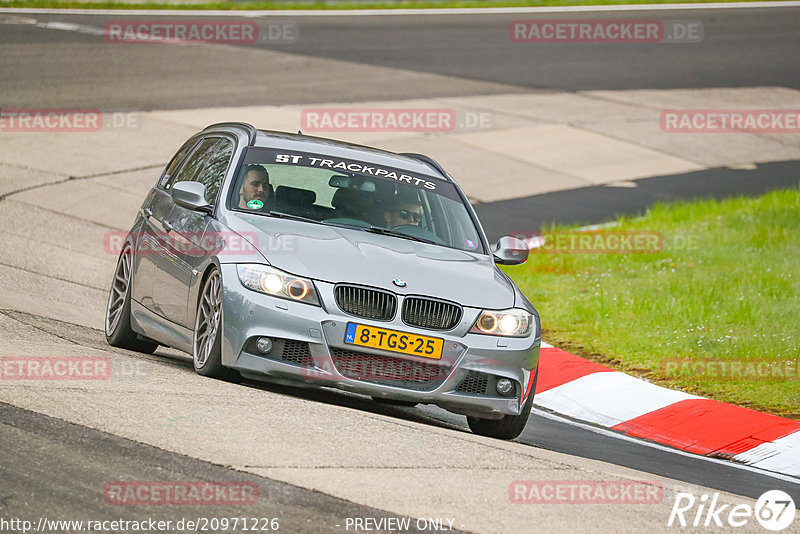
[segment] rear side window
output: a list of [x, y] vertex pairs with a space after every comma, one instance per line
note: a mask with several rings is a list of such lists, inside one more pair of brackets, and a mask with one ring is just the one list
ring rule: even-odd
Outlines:
[[176, 176], [173, 176], [165, 186], [168, 191], [174, 183], [184, 181], [192, 181], [199, 173], [205, 162], [214, 151], [216, 145], [220, 142], [220, 138], [216, 137], [202, 140], [199, 145], [185, 163], [180, 168]]
[[216, 146], [216, 150], [196, 177], [195, 181], [197, 181], [205, 185], [206, 189], [206, 200], [211, 204], [215, 204], [218, 191], [224, 178], [226, 172], [233, 152], [233, 143], [226, 139], [222, 139]]
[[186, 157], [196, 145], [198, 141], [196, 139], [185, 143], [177, 153], [173, 157], [163, 172], [158, 182], [158, 187], [164, 188], [174, 174], [186, 158]]

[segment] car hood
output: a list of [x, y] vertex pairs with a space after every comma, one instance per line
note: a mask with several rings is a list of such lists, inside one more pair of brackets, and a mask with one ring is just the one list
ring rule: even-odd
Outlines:
[[[401, 238], [371, 233], [359, 230], [253, 215], [239, 215], [229, 222], [231, 228], [241, 234], [253, 244], [273, 266], [292, 274], [332, 283], [350, 283], [381, 288], [400, 294], [426, 295], [456, 302], [469, 307], [496, 309], [510, 308], [514, 305], [515, 295], [513, 285], [496, 267], [490, 257]], [[406, 288], [399, 288], [392, 283], [397, 278], [407, 283]]]

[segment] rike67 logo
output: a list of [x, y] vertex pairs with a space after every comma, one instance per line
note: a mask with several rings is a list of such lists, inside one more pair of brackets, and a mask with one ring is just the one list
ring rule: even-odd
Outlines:
[[780, 490], [770, 490], [761, 495], [754, 506], [747, 504], [739, 504], [735, 505], [720, 502], [720, 494], [716, 492], [710, 498], [708, 494], [703, 494], [698, 498], [690, 493], [677, 493], [668, 521], [667, 526], [720, 527], [727, 529], [733, 527], [742, 527], [750, 523], [753, 518], [765, 529], [776, 532], [781, 531], [792, 525], [796, 514], [795, 504], [791, 496]]

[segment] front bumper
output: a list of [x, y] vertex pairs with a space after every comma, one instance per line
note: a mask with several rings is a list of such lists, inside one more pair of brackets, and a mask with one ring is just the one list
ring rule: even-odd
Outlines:
[[[323, 307], [276, 298], [247, 289], [239, 281], [235, 265], [221, 265], [223, 285], [222, 298], [223, 315], [222, 364], [237, 370], [248, 378], [273, 380], [308, 387], [330, 387], [381, 398], [436, 405], [453, 412], [486, 418], [499, 418], [505, 415], [519, 415], [529, 395], [538, 365], [540, 339], [533, 335], [527, 338], [507, 338], [467, 333], [480, 310], [465, 307], [461, 324], [445, 333], [408, 326], [397, 316], [393, 321], [374, 321], [351, 316], [341, 311], [335, 303], [333, 284], [314, 282]], [[434, 360], [381, 350], [359, 347], [343, 342], [348, 322], [444, 339], [442, 359]], [[509, 378], [515, 385], [513, 393], [503, 397], [492, 387], [498, 378]], [[276, 341], [270, 354], [262, 355], [255, 348], [256, 337], [268, 337]]]

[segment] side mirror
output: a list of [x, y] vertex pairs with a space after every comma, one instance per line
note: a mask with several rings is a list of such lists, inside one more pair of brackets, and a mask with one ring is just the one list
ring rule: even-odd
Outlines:
[[528, 258], [529, 248], [525, 242], [519, 239], [510, 236], [506, 236], [499, 239], [495, 246], [493, 254], [496, 262], [505, 265], [516, 265], [523, 264]]
[[195, 211], [203, 212], [208, 214], [212, 213], [213, 209], [206, 199], [206, 187], [202, 183], [191, 181], [182, 181], [174, 184], [171, 190], [171, 199], [179, 206]]

